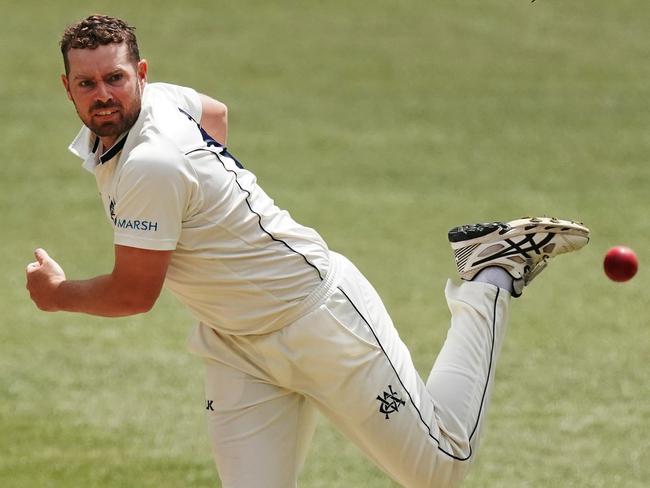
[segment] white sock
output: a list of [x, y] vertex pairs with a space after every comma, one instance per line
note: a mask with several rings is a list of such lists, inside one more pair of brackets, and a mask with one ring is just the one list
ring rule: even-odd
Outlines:
[[473, 281], [481, 282], [491, 284], [507, 291], [511, 294], [513, 293], [513, 279], [507, 271], [500, 267], [496, 266], [491, 266], [483, 269], [474, 277]]

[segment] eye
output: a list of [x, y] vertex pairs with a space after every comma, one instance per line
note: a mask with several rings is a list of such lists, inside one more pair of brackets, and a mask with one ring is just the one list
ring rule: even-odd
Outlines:
[[78, 86], [82, 87], [83, 88], [88, 88], [93, 86], [93, 82], [90, 80], [81, 80], [80, 82], [79, 80]]
[[109, 76], [107, 81], [110, 83], [116, 83], [122, 80], [123, 78], [123, 74], [121, 73], [115, 73]]

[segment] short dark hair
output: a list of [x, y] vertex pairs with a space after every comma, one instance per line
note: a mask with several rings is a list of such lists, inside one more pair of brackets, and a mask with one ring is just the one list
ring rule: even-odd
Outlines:
[[120, 44], [124, 42], [127, 46], [130, 60], [135, 63], [140, 62], [140, 57], [139, 50], [135, 33], [135, 27], [130, 26], [124, 21], [120, 19], [103, 15], [92, 15], [66, 28], [61, 39], [60, 44], [61, 52], [63, 56], [66, 74], [69, 72], [69, 63], [67, 54], [70, 49], [95, 49], [101, 45], [107, 45], [113, 43]]

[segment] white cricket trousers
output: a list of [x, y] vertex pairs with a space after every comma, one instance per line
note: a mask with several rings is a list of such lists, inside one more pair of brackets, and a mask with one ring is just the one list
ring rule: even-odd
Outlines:
[[319, 410], [389, 476], [405, 487], [453, 487], [459, 485], [475, 455], [491, 392], [497, 358], [505, 335], [509, 294], [492, 285], [465, 281], [460, 287], [448, 282], [445, 292], [452, 319], [446, 340], [426, 383], [422, 381], [381, 300], [371, 285], [347, 259], [332, 252], [329, 289], [322, 300], [303, 316], [284, 328], [268, 334], [242, 336], [224, 335], [203, 324], [197, 325], [190, 339], [190, 349], [206, 359], [206, 407], [210, 437], [220, 478], [225, 488], [294, 488], [315, 428], [315, 412]]

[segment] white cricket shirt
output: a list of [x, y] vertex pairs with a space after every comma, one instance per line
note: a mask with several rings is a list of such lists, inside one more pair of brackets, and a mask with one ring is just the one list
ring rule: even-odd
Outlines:
[[329, 250], [318, 233], [295, 222], [286, 211], [280, 210], [256, 183], [256, 178], [220, 145], [198, 127], [202, 107], [197, 93], [192, 89], [161, 83], [152, 83], [145, 86], [140, 114], [134, 126], [102, 155], [97, 137], [84, 126], [71, 145], [69, 150], [84, 160], [83, 166], [95, 175], [107, 216], [114, 226], [114, 244], [154, 250], [174, 250], [164, 285], [184, 303], [199, 320], [221, 332], [240, 335], [265, 333], [281, 328], [299, 317], [325, 291], [329, 264]]

